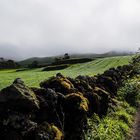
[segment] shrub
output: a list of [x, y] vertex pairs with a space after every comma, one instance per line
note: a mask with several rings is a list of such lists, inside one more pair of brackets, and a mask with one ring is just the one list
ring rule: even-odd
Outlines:
[[43, 71], [47, 71], [58, 70], [64, 69], [69, 67], [71, 65], [66, 64], [62, 64], [62, 65], [48, 66], [43, 69]]
[[[131, 132], [131, 127], [133, 123], [133, 119], [132, 114], [128, 113], [133, 111], [132, 110], [132, 109], [129, 104], [125, 102], [125, 103], [120, 101], [120, 102], [119, 106], [115, 106], [116, 110], [115, 112], [113, 111], [107, 114], [107, 116], [103, 118], [102, 119], [98, 117], [99, 116], [94, 114], [91, 118], [88, 119], [88, 129], [85, 133], [85, 139], [88, 140], [125, 140], [130, 138]], [[123, 107], [125, 106], [129, 107], [127, 109]], [[136, 111], [135, 109], [133, 110], [134, 112]]]
[[53, 64], [52, 62], [52, 65], [56, 65], [67, 64], [72, 64], [83, 63], [92, 61], [94, 59], [86, 58], [73, 58], [69, 59], [65, 59], [57, 61], [56, 60]]
[[137, 83], [126, 83], [124, 87], [119, 90], [118, 95], [120, 99], [124, 100], [130, 104], [132, 106], [137, 106], [138, 105], [138, 101], [140, 97], [140, 93], [139, 95], [140, 91], [139, 84]]

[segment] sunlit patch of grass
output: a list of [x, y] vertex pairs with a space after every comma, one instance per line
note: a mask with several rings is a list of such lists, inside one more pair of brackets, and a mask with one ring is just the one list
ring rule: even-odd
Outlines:
[[[134, 121], [134, 115], [136, 112], [136, 104], [135, 106], [130, 103], [126, 100], [124, 95], [126, 95], [127, 86], [123, 86], [118, 92], [117, 105], [112, 108], [109, 109], [107, 116], [104, 117], [100, 119], [97, 115], [94, 114], [92, 118], [88, 119], [88, 124], [89, 128], [87, 132], [85, 132], [85, 136], [86, 140], [125, 140], [130, 139], [130, 138], [132, 134], [132, 128]], [[128, 94], [132, 92], [139, 92], [140, 95], [140, 89], [138, 90], [134, 89], [136, 88], [135, 85], [134, 81], [137, 82], [136, 79], [134, 80], [127, 81], [129, 82], [124, 85], [126, 85], [129, 83], [131, 85], [129, 89], [129, 93]], [[134, 97], [135, 102], [136, 102], [140, 99]]]
[[[85, 136], [86, 140], [119, 140], [126, 140], [129, 136], [130, 138], [131, 131], [131, 127], [133, 122], [133, 118], [131, 114], [132, 110], [130, 106], [130, 112], [129, 110], [125, 110], [125, 108], [121, 107], [118, 108], [118, 111], [107, 115], [107, 116], [102, 119], [99, 119], [99, 117], [97, 122], [97, 116], [95, 115], [91, 118], [88, 121], [89, 128]], [[133, 107], [134, 110], [136, 111]]]
[[55, 75], [55, 74], [60, 72], [61, 73], [66, 76], [75, 77], [79, 75], [88, 75], [92, 76], [98, 74], [98, 73], [102, 73], [106, 70], [112, 67], [116, 67], [121, 65], [128, 64], [130, 60], [131, 57], [129, 56], [118, 56], [120, 57], [115, 57], [103, 58], [99, 59], [89, 62], [81, 64], [76, 64], [69, 67], [63, 70], [49, 71], [43, 72], [41, 68], [29, 70], [20, 71], [16, 72], [16, 70], [0, 70], [0, 89], [4, 88], [6, 86], [10, 85], [16, 77], [17, 78], [22, 78], [28, 86], [39, 86], [39, 84], [42, 80], [47, 79], [50, 77]]

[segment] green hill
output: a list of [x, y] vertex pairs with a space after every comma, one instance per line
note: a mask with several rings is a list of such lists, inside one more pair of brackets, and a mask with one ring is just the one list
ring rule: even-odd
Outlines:
[[128, 64], [131, 59], [131, 56], [118, 56], [120, 57], [115, 57], [101, 58], [87, 63], [74, 65], [62, 71], [64, 74], [69, 76], [74, 77], [78, 75], [95, 75], [99, 73], [101, 73], [108, 69], [112, 67], [115, 67], [123, 65]]
[[[123, 56], [130, 55], [130, 53], [125, 52], [121, 52], [111, 51], [106, 53], [100, 54], [93, 53], [79, 54], [69, 54], [71, 59], [76, 59], [89, 58], [93, 58], [91, 59], [96, 58], [103, 58], [108, 57], [119, 56]], [[59, 57], [63, 57], [65, 55], [58, 55], [60, 56], [45, 57], [35, 57], [23, 60], [24, 61], [20, 61], [18, 62], [22, 67], [26, 67], [34, 61], [38, 61], [39, 65], [47, 65], [53, 62], [54, 62], [56, 57], [59, 58]]]
[[[69, 67], [63, 70], [50, 71], [42, 72], [42, 68], [35, 69], [31, 70], [26, 70], [17, 72], [14, 70], [1, 70], [0, 73], [0, 80], [1, 78], [0, 85], [0, 89], [3, 88], [11, 83], [15, 78], [19, 77], [23, 79], [27, 85], [32, 86], [38, 86], [41, 80], [42, 81], [44, 79], [49, 78], [49, 77], [54, 75], [59, 72], [67, 76], [74, 77], [78, 76], [79, 75], [95, 75], [99, 73], [101, 73], [108, 69], [112, 67], [116, 67], [121, 65], [128, 64], [128, 63], [131, 59], [132, 56], [118, 56], [120, 57], [116, 57], [102, 58], [89, 62], [81, 64], [78, 64], [72, 65]], [[39, 82], [36, 82], [37, 81]]]
[[39, 57], [35, 57], [27, 59], [26, 59], [22, 61], [17, 62], [23, 67], [26, 67], [34, 61], [39, 61], [37, 62], [41, 65], [47, 64], [46, 65], [51, 63], [54, 62], [54, 58], [56, 57], [41, 57], [43, 58]]

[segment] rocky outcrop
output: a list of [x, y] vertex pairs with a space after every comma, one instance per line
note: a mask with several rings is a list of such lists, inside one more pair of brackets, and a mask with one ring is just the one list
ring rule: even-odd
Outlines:
[[58, 125], [58, 120], [55, 113], [56, 110], [57, 98], [54, 91], [50, 89], [45, 90], [45, 89], [33, 89], [28, 87], [23, 84], [25, 83], [20, 81], [22, 80], [15, 80], [13, 84], [8, 87], [4, 88], [0, 93], [0, 138], [3, 140], [10, 140], [8, 139], [17, 140], [27, 140], [31, 139], [40, 140], [62, 140], [63, 134], [63, 132], [58, 127], [53, 124], [56, 120], [56, 125]]
[[0, 96], [0, 106], [2, 106], [7, 109], [11, 109], [16, 110], [20, 112], [28, 112], [39, 109], [39, 102], [37, 98], [36, 97], [36, 96], [32, 90], [23, 84], [22, 84], [16, 83], [18, 84], [13, 84], [8, 87], [7, 87], [2, 90], [1, 89]]

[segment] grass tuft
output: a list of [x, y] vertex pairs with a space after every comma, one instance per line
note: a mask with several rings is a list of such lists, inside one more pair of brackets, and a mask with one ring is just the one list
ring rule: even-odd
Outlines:
[[[96, 115], [95, 114], [89, 119], [88, 120], [88, 125], [89, 129], [85, 132], [85, 139], [88, 140], [123, 140], [130, 139], [132, 134], [132, 128], [134, 120], [134, 114], [136, 113], [137, 105], [135, 104], [132, 105], [130, 102], [129, 103], [126, 97], [125, 99], [125, 95], [128, 93], [125, 91], [129, 91], [128, 95], [130, 93], [132, 93], [138, 95], [139, 95], [140, 91], [140, 88], [136, 89], [136, 83], [134, 83], [134, 81], [137, 82], [137, 80], [135, 79], [131, 81], [128, 81], [128, 83], [126, 83], [124, 87], [121, 88], [118, 92], [117, 102], [116, 106], [111, 106], [108, 112], [107, 116], [103, 117], [105, 118], [100, 118]], [[139, 98], [137, 98], [133, 97], [135, 98], [131, 100], [133, 103], [139, 101]], [[129, 84], [131, 88], [127, 89], [128, 88], [128, 84]], [[138, 93], [135, 93], [136, 92]]]

